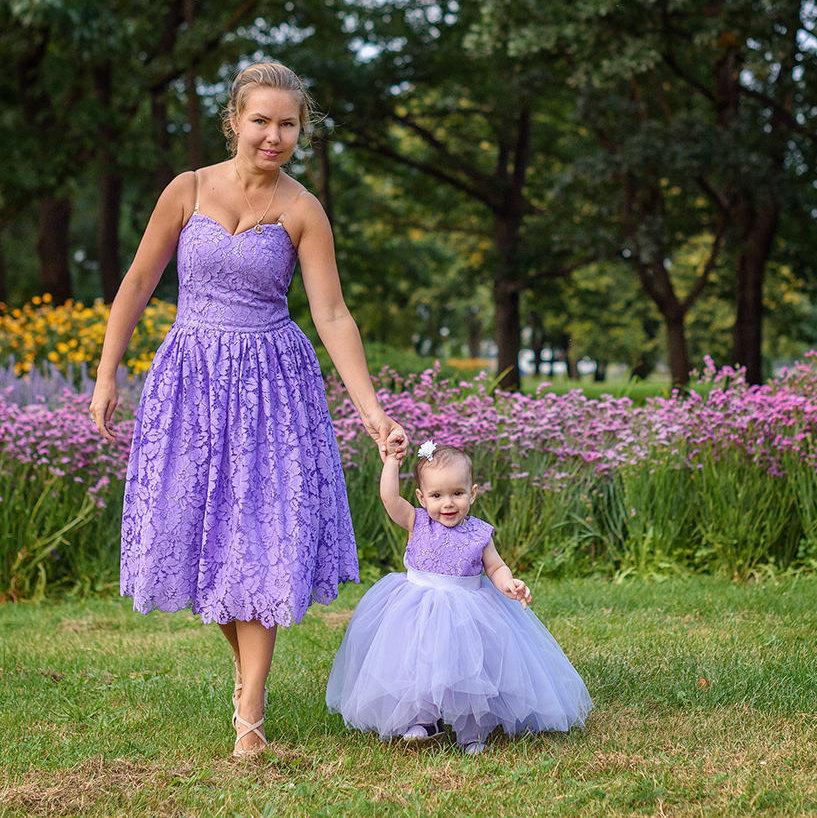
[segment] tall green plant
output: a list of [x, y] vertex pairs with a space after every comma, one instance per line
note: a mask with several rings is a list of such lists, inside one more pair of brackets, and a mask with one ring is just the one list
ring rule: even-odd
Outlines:
[[702, 563], [737, 579], [746, 579], [763, 563], [773, 562], [784, 568], [788, 567], [795, 557], [801, 529], [791, 482], [786, 476], [771, 476], [766, 469], [751, 462], [742, 453], [730, 452], [717, 457], [710, 453], [702, 454], [696, 478], [698, 485], [698, 511], [697, 530], [701, 542], [698, 557]]

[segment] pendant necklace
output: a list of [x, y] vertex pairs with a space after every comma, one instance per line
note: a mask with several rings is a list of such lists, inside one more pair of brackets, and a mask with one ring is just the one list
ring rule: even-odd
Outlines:
[[[280, 168], [278, 173], [271, 197], [266, 208], [262, 214], [257, 220], [255, 225], [252, 229], [257, 233], [261, 234], [263, 230], [261, 223], [268, 211], [274, 199], [277, 189], [280, 176]], [[248, 198], [244, 188], [243, 181], [239, 173], [235, 159], [233, 162], [234, 170], [241, 184], [240, 185], [242, 192], [251, 212], [253, 211], [253, 207]]]

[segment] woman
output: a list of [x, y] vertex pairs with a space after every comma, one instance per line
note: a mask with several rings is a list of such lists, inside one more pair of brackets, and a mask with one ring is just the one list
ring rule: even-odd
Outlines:
[[407, 434], [380, 407], [370, 380], [358, 329], [344, 302], [337, 273], [330, 225], [319, 201], [281, 168], [294, 153], [301, 132], [310, 126], [311, 100], [298, 76], [280, 63], [257, 63], [240, 72], [233, 83], [223, 123], [233, 158], [175, 178], [161, 194], [133, 261], [112, 305], [90, 410], [102, 436], [113, 441], [109, 423], [118, 400], [114, 375], [134, 328], [174, 250], [178, 257], [179, 297], [177, 317], [155, 355], [137, 409], [126, 480], [122, 522], [121, 594], [133, 596], [135, 611], [178, 610], [189, 606], [206, 622], [218, 622], [235, 655], [235, 756], [254, 755], [267, 744], [262, 729], [265, 692], [277, 627], [299, 622], [312, 600], [326, 604], [336, 597], [339, 581], [358, 581], [356, 550], [343, 475], [319, 366], [312, 344], [288, 315], [287, 294], [295, 264], [299, 260], [314, 324], [383, 460], [388, 442], [407, 448]]

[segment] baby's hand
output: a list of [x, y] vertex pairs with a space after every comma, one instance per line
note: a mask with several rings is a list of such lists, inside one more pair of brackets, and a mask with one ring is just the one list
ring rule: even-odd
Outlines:
[[532, 596], [529, 588], [523, 581], [515, 578], [510, 578], [500, 589], [505, 595], [512, 599], [520, 601], [524, 609], [532, 603]]
[[386, 448], [386, 454], [387, 458], [393, 458], [400, 464], [405, 457], [406, 453], [405, 449], [401, 449], [396, 442], [388, 442]]

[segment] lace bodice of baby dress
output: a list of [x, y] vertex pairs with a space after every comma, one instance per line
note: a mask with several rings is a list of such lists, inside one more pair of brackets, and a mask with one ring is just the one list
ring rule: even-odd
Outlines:
[[404, 562], [409, 568], [453, 576], [473, 576], [481, 574], [483, 569], [482, 554], [485, 547], [489, 544], [494, 527], [481, 519], [468, 514], [457, 526], [449, 527], [431, 518], [423, 507], [416, 507], [413, 531], [406, 548]]

